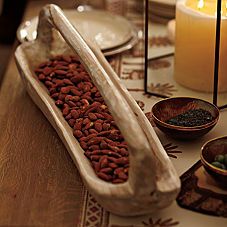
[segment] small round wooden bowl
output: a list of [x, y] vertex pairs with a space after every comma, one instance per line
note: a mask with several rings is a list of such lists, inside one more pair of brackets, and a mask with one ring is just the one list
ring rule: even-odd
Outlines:
[[227, 136], [223, 137], [222, 137], [214, 139], [209, 141], [202, 147], [201, 152], [201, 161], [205, 169], [213, 178], [218, 184], [226, 188], [227, 188], [227, 170], [224, 170], [216, 167], [211, 164], [213, 162], [216, 155], [221, 154], [219, 155], [227, 154]]
[[[219, 112], [218, 108], [214, 105], [206, 101], [200, 99], [187, 97], [177, 97], [175, 98], [171, 98], [160, 101], [155, 104], [152, 109], [152, 117], [156, 125], [161, 131], [170, 136], [177, 139], [187, 140], [191, 139], [195, 139], [200, 137], [209, 132], [216, 124], [219, 118]], [[177, 126], [166, 123], [166, 121], [178, 115], [194, 109], [202, 109], [210, 112], [214, 119], [209, 123], [198, 126], [192, 127]]]

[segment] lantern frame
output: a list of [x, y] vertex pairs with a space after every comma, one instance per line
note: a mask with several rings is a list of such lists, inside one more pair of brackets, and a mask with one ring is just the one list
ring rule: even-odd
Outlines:
[[[221, 18], [222, 0], [217, 0], [217, 12], [216, 27], [215, 48], [214, 72], [213, 89], [212, 94], [213, 100], [213, 104], [217, 106], [218, 96], [218, 89], [219, 69], [220, 50], [220, 46], [221, 26]], [[144, 35], [145, 49], [144, 53], [145, 57], [144, 72], [144, 90], [145, 94], [146, 94], [162, 98], [169, 98], [169, 96], [164, 95], [148, 91], [147, 87], [148, 81], [148, 67], [149, 61], [152, 61], [160, 59], [174, 55], [174, 53], [165, 55], [161, 55], [161, 56], [150, 59], [148, 59], [148, 54], [149, 44], [148, 46], [149, 36], [148, 28], [149, 20], [149, 0], [145, 0], [145, 20], [144, 31], [145, 29]], [[227, 108], [227, 104], [225, 105], [218, 106], [219, 110]]]

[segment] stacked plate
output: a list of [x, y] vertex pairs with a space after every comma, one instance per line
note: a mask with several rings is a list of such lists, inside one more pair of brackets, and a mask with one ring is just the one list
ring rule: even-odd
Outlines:
[[149, 16], [152, 21], [158, 23], [166, 24], [170, 20], [174, 18], [175, 18], [175, 10], [176, 0], [149, 0]]
[[[127, 20], [123, 17], [111, 14], [105, 11], [94, 10], [88, 11], [79, 12], [75, 10], [65, 10], [64, 12], [66, 16], [82, 35], [89, 37], [93, 40], [98, 44], [100, 48], [106, 56], [116, 54], [129, 49], [133, 47], [137, 43], [138, 39], [138, 32], [136, 28]], [[18, 29], [17, 34], [18, 39], [22, 42], [26, 41], [30, 41], [35, 39], [37, 35], [37, 31], [38, 18], [36, 17], [21, 24]]]

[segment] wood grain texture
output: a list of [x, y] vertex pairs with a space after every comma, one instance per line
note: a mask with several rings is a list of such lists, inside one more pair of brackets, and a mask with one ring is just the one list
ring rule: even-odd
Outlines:
[[[12, 57], [5, 75], [0, 92], [0, 186], [0, 226], [77, 226], [81, 217], [84, 190], [77, 170], [64, 146], [52, 127], [40, 111], [31, 100], [25, 90], [14, 62], [14, 58]], [[36, 14], [39, 10], [47, 1], [35, 1], [29, 3], [25, 18], [30, 18]]]
[[64, 226], [72, 226], [76, 224], [79, 217], [83, 195], [83, 186], [77, 171], [68, 153], [53, 129], [39, 110], [33, 103], [26, 93], [22, 92], [15, 100], [1, 123], [0, 140], [1, 147], [0, 156], [0, 226], [16, 224], [19, 225], [33, 225]]

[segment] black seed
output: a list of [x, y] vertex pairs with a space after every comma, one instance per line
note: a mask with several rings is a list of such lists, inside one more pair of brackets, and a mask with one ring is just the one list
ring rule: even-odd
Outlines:
[[213, 119], [213, 118], [210, 112], [202, 109], [193, 109], [195, 110], [190, 110], [166, 121], [166, 123], [177, 126], [192, 127], [203, 125], [208, 123], [212, 121]]

